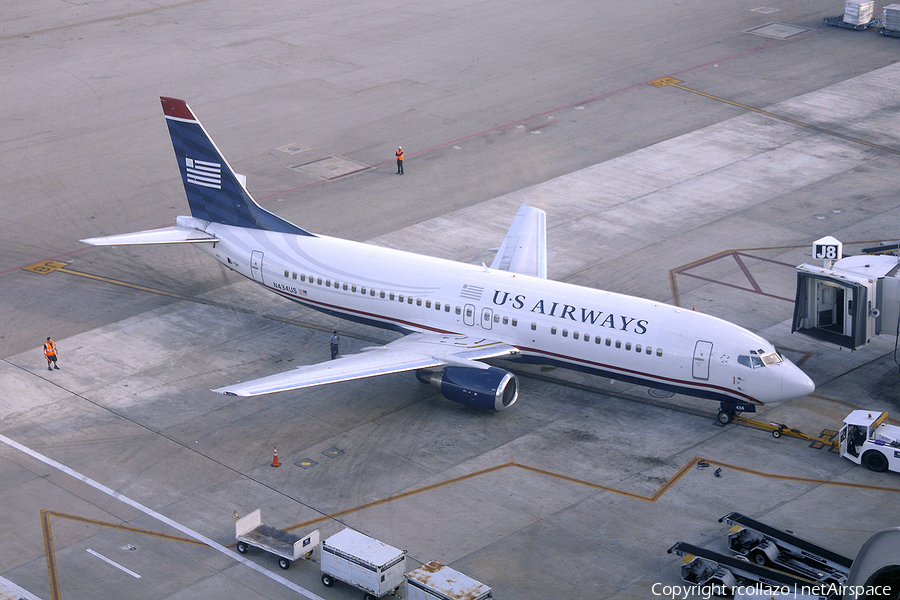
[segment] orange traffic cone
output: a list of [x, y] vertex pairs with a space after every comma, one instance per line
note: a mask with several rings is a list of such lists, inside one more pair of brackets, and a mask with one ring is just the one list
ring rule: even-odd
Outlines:
[[271, 466], [274, 467], [279, 467], [280, 465], [277, 452], [277, 447], [274, 447], [273, 461]]

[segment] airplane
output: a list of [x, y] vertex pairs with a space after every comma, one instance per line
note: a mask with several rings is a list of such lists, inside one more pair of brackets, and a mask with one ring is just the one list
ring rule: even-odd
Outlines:
[[173, 227], [81, 240], [90, 245], [192, 244], [229, 268], [288, 300], [349, 320], [401, 332], [406, 335], [383, 346], [364, 348], [359, 353], [212, 390], [227, 395], [254, 396], [392, 373], [414, 371], [419, 381], [436, 386], [446, 398], [464, 405], [497, 411], [514, 405], [520, 392], [515, 374], [482, 361], [504, 359], [559, 366], [660, 389], [720, 401], [720, 421], [727, 422], [743, 407], [805, 396], [815, 390], [812, 380], [761, 336], [719, 318], [659, 302], [547, 279], [546, 214], [535, 207], [521, 206], [490, 267], [457, 262], [311, 233], [260, 207], [247, 190], [244, 176], [236, 174], [184, 100], [160, 97], [192, 216], [178, 216]]

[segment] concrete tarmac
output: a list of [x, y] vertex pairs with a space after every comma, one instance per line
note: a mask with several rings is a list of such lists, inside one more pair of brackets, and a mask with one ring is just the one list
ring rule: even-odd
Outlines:
[[[713, 402], [659, 394], [583, 374], [512, 365], [522, 382], [521, 401], [510, 410], [490, 415], [453, 404], [406, 373], [247, 400], [216, 395], [208, 389], [326, 359], [329, 331], [339, 328], [345, 354], [397, 335], [319, 315], [261, 290], [188, 247], [84, 248], [77, 239], [167, 225], [187, 208], [157, 96], [184, 96], [262, 205], [310, 230], [474, 263], [489, 262], [519, 205], [529, 203], [548, 211], [549, 277], [695, 308], [761, 332], [815, 379], [815, 395], [768, 408], [757, 419], [784, 422], [812, 435], [835, 429], [852, 407], [900, 411], [892, 339], [878, 339], [852, 355], [789, 333], [796, 263], [807, 262], [813, 240], [834, 234], [849, 253], [896, 236], [899, 141], [897, 39], [821, 25], [843, 9], [815, 3], [709, 6], [654, 2], [628, 11], [594, 2], [308, 3], [271, 2], [259, 9], [228, 0], [163, 4], [139, 2], [75, 5], [41, 1], [0, 16], [6, 115], [0, 149], [4, 233], [0, 245], [0, 304], [3, 312], [0, 471], [1, 576], [40, 598], [359, 597], [357, 589], [319, 584], [318, 555], [281, 572], [272, 556], [232, 552], [234, 517], [261, 507], [267, 523], [299, 532], [320, 528], [324, 538], [347, 525], [409, 552], [410, 568], [437, 559], [493, 587], [495, 598], [649, 598], [679, 583], [679, 561], [665, 550], [679, 540], [725, 552], [723, 514], [736, 510], [852, 557], [872, 533], [896, 525], [897, 474], [874, 474], [822, 448], [741, 425], [719, 426]], [[47, 372], [40, 347], [47, 334], [58, 340], [61, 370]], [[406, 149], [406, 175], [394, 175], [393, 150]], [[282, 466], [270, 467], [275, 446]]]

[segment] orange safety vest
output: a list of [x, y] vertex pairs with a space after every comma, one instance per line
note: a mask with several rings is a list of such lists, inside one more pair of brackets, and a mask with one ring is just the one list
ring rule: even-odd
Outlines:
[[54, 341], [50, 340], [44, 344], [45, 349], [45, 353], [48, 357], [56, 354], [56, 350]]
[[398, 150], [396, 153], [397, 160], [399, 161], [403, 161], [404, 156], [404, 152], [402, 150]]

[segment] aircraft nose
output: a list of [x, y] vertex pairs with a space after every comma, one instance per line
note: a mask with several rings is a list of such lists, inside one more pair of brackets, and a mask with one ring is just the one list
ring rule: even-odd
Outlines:
[[782, 395], [785, 400], [810, 395], [815, 389], [815, 384], [803, 371], [791, 363], [788, 363], [789, 368], [785, 370], [782, 381]]

